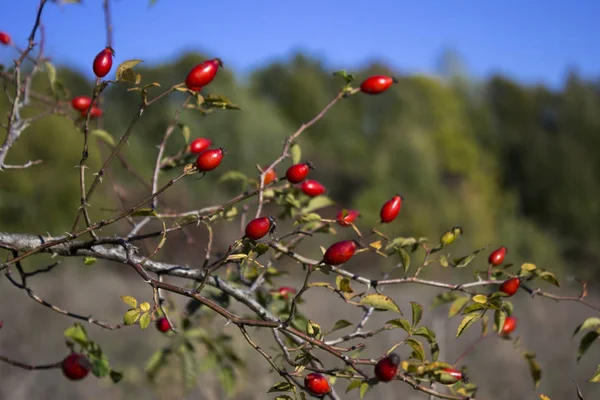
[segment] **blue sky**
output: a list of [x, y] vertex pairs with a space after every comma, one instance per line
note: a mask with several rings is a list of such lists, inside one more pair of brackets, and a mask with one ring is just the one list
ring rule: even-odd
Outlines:
[[[469, 71], [474, 77], [484, 77], [491, 73], [500, 72], [526, 83], [545, 83], [557, 87], [563, 80], [568, 67], [575, 67], [583, 76], [600, 77], [600, 55], [596, 42], [600, 35], [600, 1], [596, 0], [468, 0], [389, 0], [383, 1], [349, 0], [342, 1], [312, 0], [293, 1], [277, 0], [240, 0], [218, 1], [194, 0], [160, 0], [152, 7], [148, 7], [148, 0], [112, 0], [112, 9], [117, 62], [137, 57], [150, 64], [171, 59], [186, 50], [199, 50], [222, 58], [230, 69], [245, 73], [271, 60], [286, 58], [298, 49], [323, 59], [329, 67], [350, 69], [374, 60], [382, 61], [403, 72], [433, 73], [442, 50], [449, 48], [457, 49]], [[101, 0], [84, 0], [82, 5], [48, 5], [42, 18], [47, 28], [47, 52], [58, 63], [70, 64], [91, 76], [91, 59], [106, 44]], [[24, 44], [33, 23], [38, 0], [7, 1], [0, 16], [0, 30], [9, 32], [18, 43]], [[5, 60], [12, 55], [7, 48], [0, 48], [0, 59]]]

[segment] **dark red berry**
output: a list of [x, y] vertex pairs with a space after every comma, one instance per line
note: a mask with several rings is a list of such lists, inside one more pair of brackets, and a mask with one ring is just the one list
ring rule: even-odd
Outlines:
[[223, 157], [226, 152], [225, 148], [220, 148], [216, 149], [209, 149], [202, 152], [198, 157], [196, 161], [196, 166], [199, 171], [203, 172], [210, 171], [218, 167], [222, 161]]
[[93, 62], [93, 71], [97, 77], [101, 78], [107, 75], [110, 71], [112, 67], [114, 51], [109, 46], [99, 53], [95, 58]]
[[356, 219], [359, 215], [359, 212], [355, 210], [342, 210], [337, 214], [336, 219], [338, 224], [345, 227], [350, 226]]
[[193, 140], [190, 145], [190, 152], [194, 154], [200, 154], [211, 146], [212, 142], [210, 139], [204, 138], [198, 138], [194, 140]]
[[321, 195], [326, 192], [326, 189], [322, 184], [315, 180], [307, 180], [302, 183], [301, 188], [302, 192], [307, 195], [311, 197], [315, 197]]
[[192, 86], [187, 88], [195, 92], [199, 92], [203, 89], [202, 88], [201, 86]]
[[86, 96], [76, 96], [78, 97], [74, 97], [71, 101], [72, 108], [78, 111], [83, 112], [87, 111], [91, 104], [92, 100], [90, 97]]
[[381, 222], [386, 223], [392, 222], [396, 218], [400, 212], [403, 200], [403, 196], [396, 195], [391, 199], [386, 202], [381, 208], [380, 213]]
[[323, 257], [323, 261], [327, 264], [332, 265], [339, 265], [345, 263], [350, 260], [355, 253], [357, 247], [357, 243], [352, 240], [347, 240], [334, 243], [327, 249]]
[[11, 36], [4, 32], [0, 32], [0, 43], [4, 44], [5, 45], [10, 45], [12, 42]]
[[165, 317], [160, 317], [156, 322], [156, 326], [157, 330], [163, 333], [165, 333], [171, 330], [171, 326], [167, 318]]
[[323, 396], [327, 394], [332, 390], [327, 379], [323, 375], [316, 373], [311, 373], [306, 376], [304, 380], [304, 384], [307, 390], [312, 394], [316, 396]]
[[245, 229], [245, 236], [250, 239], [255, 240], [259, 240], [270, 232], [274, 226], [274, 221], [273, 217], [262, 217], [254, 219], [248, 223]]
[[276, 172], [272, 169], [271, 169], [267, 171], [264, 176], [263, 185], [267, 185], [272, 182], [277, 178], [277, 176]]
[[504, 293], [509, 297], [514, 295], [518, 290], [520, 286], [520, 278], [516, 277], [507, 280], [502, 283], [499, 289], [499, 291]]
[[87, 376], [92, 366], [91, 363], [85, 355], [77, 353], [72, 353], [64, 358], [62, 362], [61, 367], [64, 376], [71, 380], [81, 380]]
[[286, 172], [286, 179], [291, 183], [295, 184], [304, 181], [311, 170], [314, 169], [313, 165], [309, 162], [301, 163], [290, 166]]
[[515, 330], [516, 328], [517, 321], [515, 317], [509, 316], [510, 317], [506, 317], [501, 333], [502, 335], [507, 336]]
[[383, 382], [388, 382], [394, 379], [398, 371], [398, 366], [400, 362], [400, 358], [397, 354], [393, 353], [380, 360], [375, 366], [375, 374], [378, 379]]
[[292, 287], [287, 286], [283, 286], [278, 289], [278, 293], [282, 296], [283, 299], [288, 299], [289, 295], [289, 294], [293, 294], [297, 293], [296, 289]]
[[452, 368], [445, 368], [440, 373], [436, 374], [438, 382], [446, 385], [451, 385], [456, 383], [460, 381], [466, 381], [466, 377], [462, 372]]
[[397, 83], [397, 80], [393, 77], [377, 75], [378, 76], [372, 76], [366, 79], [361, 83], [360, 90], [364, 93], [373, 95], [382, 93], [386, 91], [393, 83]]
[[214, 59], [206, 61], [193, 67], [188, 74], [185, 81], [186, 86], [190, 89], [196, 91], [209, 84], [215, 77], [219, 68], [224, 66], [221, 60], [217, 58]]
[[495, 250], [489, 255], [488, 259], [488, 263], [494, 266], [496, 266], [501, 265], [504, 261], [505, 256], [507, 253], [507, 248], [503, 246], [501, 246], [501, 247]]

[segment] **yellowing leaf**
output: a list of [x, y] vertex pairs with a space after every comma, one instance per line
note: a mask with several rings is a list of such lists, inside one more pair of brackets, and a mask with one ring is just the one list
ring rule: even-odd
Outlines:
[[246, 254], [233, 254], [227, 257], [227, 261], [235, 260], [239, 260], [244, 259], [248, 257]]
[[113, 137], [107, 131], [100, 129], [95, 129], [91, 131], [91, 135], [97, 137], [107, 143], [113, 146], [115, 146], [115, 141]]
[[521, 269], [527, 271], [531, 272], [537, 269], [536, 265], [535, 265], [531, 263], [525, 263], [521, 265]]
[[482, 304], [486, 304], [487, 302], [487, 296], [486, 296], [482, 294], [479, 294], [472, 297], [472, 301], [476, 303]]
[[148, 312], [150, 309], [150, 304], [148, 302], [144, 302], [140, 304], [140, 310], [143, 312]]
[[133, 308], [136, 308], [137, 306], [137, 301], [134, 297], [125, 295], [126, 296], [121, 296], [122, 301], [126, 304]]
[[122, 63], [117, 67], [116, 74], [116, 80], [118, 81], [123, 80], [136, 82], [136, 75], [133, 73], [132, 68], [144, 61], [140, 60], [132, 59], [133, 60], [128, 60]]
[[380, 294], [369, 294], [360, 300], [359, 304], [370, 306], [376, 309], [393, 311], [402, 314], [402, 312], [396, 304], [390, 297]]
[[126, 312], [123, 319], [125, 325], [131, 325], [135, 323], [138, 319], [140, 316], [140, 311], [137, 309], [133, 309]]
[[465, 332], [476, 320], [480, 318], [480, 314], [470, 314], [466, 316], [465, 316], [461, 322], [458, 328], [456, 336], [457, 338]]
[[380, 240], [370, 243], [370, 246], [376, 249], [377, 250], [381, 249], [382, 245], [382, 244], [381, 240]]
[[543, 394], [539, 394], [540, 400], [551, 400], [551, 398]]
[[149, 314], [150, 313], [145, 313], [141, 315], [140, 322], [140, 326], [142, 330], [145, 330], [148, 326], [150, 324], [151, 318]]

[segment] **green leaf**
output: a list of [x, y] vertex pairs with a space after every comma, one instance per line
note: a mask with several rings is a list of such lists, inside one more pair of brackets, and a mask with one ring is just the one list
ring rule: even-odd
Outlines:
[[463, 334], [476, 320], [480, 318], [480, 314], [470, 314], [466, 316], [465, 316], [461, 322], [458, 328], [456, 336], [457, 338]]
[[121, 381], [123, 379], [124, 375], [122, 372], [113, 370], [111, 368], [109, 375], [113, 383], [117, 383]]
[[131, 325], [133, 324], [139, 319], [140, 315], [140, 310], [138, 309], [131, 309], [124, 314], [124, 318], [123, 318], [125, 325]]
[[156, 211], [154, 209], [150, 208], [140, 208], [132, 213], [130, 217], [155, 217], [158, 215]]
[[115, 141], [113, 137], [106, 131], [101, 129], [95, 129], [90, 132], [91, 136], [95, 136], [100, 139], [112, 146], [115, 146]]
[[342, 277], [337, 275], [336, 280], [336, 285], [339, 290], [345, 293], [353, 293], [354, 291], [351, 286], [351, 283], [349, 278]]
[[[235, 392], [236, 382], [236, 378], [232, 367], [228, 365], [223, 367], [219, 369], [218, 378], [220, 382], [228, 397], [232, 397]], [[194, 381], [197, 379], [195, 374], [193, 373]]]
[[423, 346], [420, 342], [415, 339], [409, 338], [405, 340], [406, 345], [407, 344], [414, 350], [414, 354], [416, 358], [420, 361], [424, 361], [425, 359], [425, 354]]
[[469, 297], [465, 296], [461, 297], [459, 297], [455, 299], [450, 307], [448, 315], [448, 318], [451, 318], [458, 314], [466, 304], [469, 300]]
[[125, 81], [132, 81], [132, 76], [134, 77], [133, 80], [135, 83], [135, 75], [132, 70], [132, 68], [144, 61], [140, 60], [132, 59], [133, 60], [128, 60], [122, 63], [117, 67], [116, 74], [116, 81], [124, 80]]
[[350, 382], [345, 391], [345, 393], [347, 393], [351, 391], [360, 387], [364, 381], [360, 380], [354, 380]]
[[221, 95], [208, 94], [210, 95], [205, 96], [203, 105], [209, 108], [229, 109], [240, 110], [242, 109], [226, 97]]
[[268, 391], [268, 393], [277, 392], [286, 392], [291, 391], [294, 386], [290, 383], [286, 381], [284, 381], [276, 384], [271, 387]]
[[146, 312], [147, 313], [143, 313], [140, 318], [140, 326], [142, 330], [145, 330], [149, 325], [151, 321], [151, 319], [150, 314]]
[[367, 392], [370, 388], [370, 386], [368, 382], [364, 381], [361, 385], [359, 390], [360, 394], [360, 399], [363, 399]]
[[386, 325], [391, 325], [395, 327], [400, 328], [407, 332], [410, 335], [412, 331], [410, 322], [408, 320], [402, 319], [394, 319], [389, 321], [388, 322], [387, 320]]
[[292, 158], [292, 162], [293, 164], [297, 164], [300, 162], [302, 153], [301, 154], [301, 149], [299, 145], [297, 144], [293, 144], [290, 149], [290, 151]]
[[502, 333], [502, 331], [507, 316], [505, 312], [500, 310], [496, 310], [494, 314], [494, 319], [498, 333]]
[[588, 380], [588, 382], [593, 383], [600, 383], [600, 364], [599, 364], [596, 371], [592, 377]]
[[469, 314], [475, 312], [485, 310], [488, 308], [487, 306], [479, 303], [473, 303], [463, 309], [462, 314], [463, 315]]
[[599, 331], [591, 331], [587, 333], [586, 333], [581, 340], [580, 343], [577, 354], [577, 361], [579, 361], [595, 341], [600, 335]]
[[487, 247], [483, 247], [483, 248], [478, 249], [469, 254], [465, 256], [460, 258], [454, 259], [454, 264], [453, 266], [457, 268], [463, 268], [467, 266], [480, 252], [484, 251]]
[[110, 369], [109, 363], [107, 359], [103, 358], [97, 358], [92, 361], [92, 373], [97, 377], [104, 377], [109, 375], [111, 370]]
[[559, 282], [556, 278], [554, 274], [548, 271], [543, 271], [545, 272], [540, 273], [540, 278], [545, 281], [550, 283], [558, 287], [560, 287], [560, 283]]
[[535, 265], [531, 263], [523, 263], [521, 266], [521, 270], [528, 271], [528, 272], [532, 272], [536, 270], [537, 269], [536, 265]]
[[328, 332], [331, 333], [338, 330], [343, 329], [353, 324], [344, 319], [342, 319], [337, 321], [336, 321], [334, 325], [330, 331]]
[[540, 365], [535, 361], [536, 354], [534, 353], [525, 352], [524, 356], [528, 364], [530, 371], [534, 384], [534, 389], [538, 389], [542, 375]]
[[160, 368], [166, 365], [167, 357], [170, 352], [165, 349], [156, 350], [148, 360], [146, 364], [145, 369], [146, 374], [152, 382]]
[[320, 325], [312, 320], [308, 320], [307, 329], [307, 334], [312, 337], [318, 339], [320, 336], [322, 331]]
[[95, 263], [96, 263], [97, 259], [94, 257], [84, 257], [83, 263], [87, 266], [92, 265]]
[[191, 130], [188, 125], [182, 124], [179, 125], [184, 139], [186, 144], [188, 145], [191, 134]]
[[56, 90], [57, 76], [56, 68], [50, 63], [45, 61], [44, 65], [46, 70], [48, 74], [48, 78], [53, 94]]
[[430, 309], [432, 309], [440, 305], [446, 304], [452, 302], [458, 298], [459, 298], [459, 294], [455, 292], [443, 292], [435, 297], [430, 307]]
[[405, 272], [409, 270], [411, 258], [410, 259], [410, 255], [404, 248], [398, 247], [395, 249], [400, 258], [400, 262]]
[[316, 213], [309, 213], [301, 216], [298, 221], [302, 223], [306, 222], [319, 221], [322, 219], [320, 215]]
[[123, 296], [121, 296], [122, 301], [127, 305], [133, 308], [136, 308], [137, 306], [137, 301], [134, 297], [125, 295]]
[[327, 196], [322, 195], [315, 197], [311, 198], [306, 207], [302, 211], [303, 215], [304, 214], [310, 213], [319, 209], [337, 204]]
[[423, 307], [419, 304], [415, 302], [411, 301], [412, 315], [412, 324], [413, 328], [417, 326], [421, 319], [423, 315]]
[[577, 335], [580, 332], [584, 330], [591, 329], [595, 329], [599, 327], [600, 327], [600, 318], [595, 317], [591, 317], [586, 319], [583, 323], [576, 328], [574, 334], [573, 332], [573, 336]]
[[229, 181], [233, 181], [237, 180], [239, 181], [246, 182], [248, 181], [248, 177], [243, 173], [239, 171], [235, 170], [231, 170], [222, 175], [219, 179], [219, 182]]
[[275, 400], [293, 400], [293, 398], [287, 395], [280, 395], [276, 397]]
[[75, 323], [74, 325], [68, 328], [64, 332], [64, 336], [68, 339], [77, 343], [84, 347], [87, 346], [89, 339], [88, 341], [87, 333], [83, 325], [79, 323]]
[[426, 327], [422, 326], [413, 332], [413, 335], [420, 336], [426, 338], [430, 346], [430, 350], [433, 361], [436, 361], [439, 355], [439, 346], [436, 340], [436, 336], [433, 331]]
[[352, 74], [347, 73], [347, 71], [345, 70], [338, 70], [340, 71], [336, 71], [332, 74], [335, 76], [338, 76], [344, 79], [345, 83], [348, 84], [355, 80], [355, 76]]
[[380, 310], [387, 310], [396, 312], [402, 315], [402, 312], [395, 302], [389, 297], [382, 294], [369, 294], [360, 300], [359, 304], [370, 306]]

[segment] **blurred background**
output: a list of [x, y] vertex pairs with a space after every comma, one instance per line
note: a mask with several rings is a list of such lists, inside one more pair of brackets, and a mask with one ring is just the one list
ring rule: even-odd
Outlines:
[[[340, 103], [299, 139], [304, 158], [317, 165], [312, 176], [325, 184], [339, 207], [324, 211], [331, 216], [340, 208], [351, 207], [361, 211], [360, 227], [376, 224], [380, 205], [397, 192], [406, 198], [399, 222], [384, 228], [390, 236], [427, 236], [435, 243], [442, 232], [459, 223], [466, 232], [452, 254], [459, 256], [484, 245], [509, 247], [509, 260], [517, 264], [527, 261], [557, 273], [563, 288], [541, 287], [565, 295], [577, 295], [580, 287], [569, 278], [575, 276], [590, 281], [591, 301], [598, 301], [600, 221], [600, 53], [596, 52], [600, 3], [592, 1], [416, 2], [317, 2], [197, 2], [189, 0], [158, 0], [151, 6], [144, 0], [111, 1], [116, 64], [132, 58], [145, 60], [136, 69], [144, 83], [159, 82], [163, 88], [183, 81], [190, 68], [208, 58], [220, 57], [226, 65], [206, 92], [224, 95], [240, 106], [243, 111], [183, 112], [181, 122], [191, 127], [192, 137], [207, 137], [230, 151], [219, 170], [200, 181], [188, 179], [163, 196], [168, 209], [182, 211], [220, 203], [239, 192], [240, 186], [216, 182], [229, 169], [257, 176], [255, 164], [267, 165], [279, 155], [285, 138], [322, 109], [343, 85], [331, 72], [344, 68], [361, 80], [372, 74], [392, 74], [400, 83], [381, 96], [356, 95]], [[536, 352], [544, 373], [540, 389], [534, 392], [523, 357], [505, 341], [489, 342], [465, 358], [482, 399], [537, 399], [542, 392], [554, 399], [573, 399], [576, 395], [572, 380], [578, 381], [587, 400], [600, 395], [600, 390], [586, 383], [598, 363], [600, 352], [595, 346], [576, 364], [577, 339], [571, 339], [573, 328], [595, 312], [576, 304], [529, 298], [524, 292], [514, 297], [522, 346]], [[44, 165], [0, 174], [0, 231], [58, 235], [70, 229], [79, 202], [78, 163], [81, 156], [82, 134], [65, 117], [51, 116], [32, 125], [12, 149], [7, 162], [15, 164], [42, 158]], [[128, 378], [118, 386], [91, 378], [76, 385], [59, 378], [60, 371], [28, 372], [0, 364], [0, 399], [108, 398], [205, 399], [227, 398], [211, 370], [202, 371], [196, 386], [184, 392], [175, 367], [155, 385], [146, 384], [141, 366], [166, 339], [152, 329], [142, 335], [136, 327], [110, 333], [90, 325], [89, 332], [104, 347], [115, 367], [124, 369]], [[117, 322], [126, 309], [118, 297], [126, 293], [150, 300], [149, 288], [129, 269], [103, 262], [86, 268], [80, 260], [66, 260], [61, 267], [32, 281], [38, 295], [71, 311]], [[48, 4], [42, 18], [47, 38], [45, 51], [58, 69], [58, 79], [73, 96], [92, 93], [94, 81], [90, 63], [106, 42], [102, 1], [88, 0], [78, 4]], [[64, 355], [62, 331], [73, 322], [41, 306], [4, 280], [0, 280], [0, 354], [33, 363], [53, 362]], [[153, 105], [142, 117], [123, 153], [129, 166], [149, 182], [159, 141], [184, 96], [178, 93]], [[146, 196], [148, 189], [118, 162], [113, 163], [105, 184], [92, 202], [92, 218], [99, 219]], [[229, 326], [235, 347], [249, 364], [236, 375], [236, 399], [275, 398], [264, 393], [277, 379]], [[139, 95], [118, 84], [105, 91], [103, 129], [119, 139], [138, 109]], [[207, 231], [195, 226], [171, 237], [157, 259], [192, 265], [203, 259]], [[17, 44], [24, 47], [35, 17], [37, 1], [24, 0], [2, 5], [0, 31], [8, 32]], [[476, 337], [477, 331], [454, 340], [458, 320], [446, 321], [447, 308], [426, 311], [425, 323], [437, 331], [444, 357], [453, 361]], [[305, 314], [329, 327], [340, 316], [357, 323], [361, 312], [318, 291], [304, 307]], [[410, 299], [428, 306], [438, 290], [405, 286], [385, 290], [408, 312]], [[402, 384], [372, 390], [371, 398], [427, 399]], [[238, 235], [238, 224], [216, 226], [216, 248], [225, 249]], [[426, 277], [453, 281], [472, 280], [472, 267], [463, 273], [434, 267]], [[379, 355], [397, 341], [400, 333], [392, 330], [373, 341], [370, 354]], [[348, 267], [371, 277], [378, 278], [385, 262], [354, 262]], [[285, 262], [280, 267], [292, 273], [276, 283], [300, 286], [296, 265]], [[103, 146], [93, 146], [89, 163], [94, 172], [107, 154]], [[310, 256], [333, 237], [317, 238], [300, 249]], [[173, 154], [185, 144], [183, 135], [173, 135], [166, 154]], [[0, 46], [0, 61], [9, 67], [17, 53]], [[48, 78], [42, 73], [34, 81], [35, 91], [48, 92]], [[48, 257], [29, 258], [30, 267], [48, 264]], [[5, 96], [0, 96], [0, 113], [5, 116], [9, 105]], [[125, 223], [105, 233], [125, 232]], [[385, 320], [386, 315], [372, 319], [373, 326]], [[256, 333], [269, 349], [269, 337]], [[289, 159], [276, 170], [283, 176]], [[358, 400], [357, 391], [341, 397]], [[218, 331], [222, 320], [214, 319], [213, 328]], [[176, 172], [162, 175], [164, 182]]]

